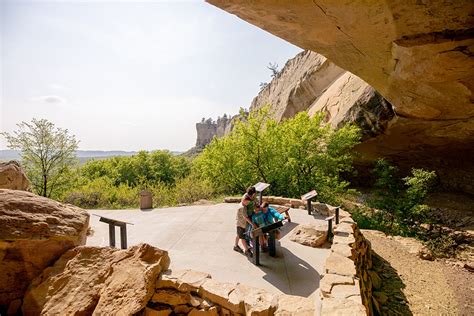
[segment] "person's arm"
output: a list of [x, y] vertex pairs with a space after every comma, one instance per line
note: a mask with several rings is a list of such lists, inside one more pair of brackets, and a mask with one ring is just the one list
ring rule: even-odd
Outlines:
[[269, 211], [270, 211], [273, 217], [279, 221], [284, 220], [285, 218], [284, 216], [274, 209], [270, 207], [269, 206]]

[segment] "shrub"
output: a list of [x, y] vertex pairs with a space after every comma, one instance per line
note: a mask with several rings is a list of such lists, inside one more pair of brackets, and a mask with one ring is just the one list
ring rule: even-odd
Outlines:
[[374, 197], [368, 199], [367, 205], [380, 210], [381, 214], [374, 218], [381, 225], [391, 232], [405, 233], [413, 227], [426, 219], [427, 212], [430, 208], [423, 204], [431, 184], [436, 176], [434, 171], [428, 171], [421, 169], [412, 168], [412, 175], [401, 179], [397, 175], [398, 169], [384, 160], [378, 160], [373, 171], [377, 178], [375, 185]]
[[176, 183], [175, 189], [176, 199], [178, 203], [191, 203], [203, 199], [211, 199], [214, 195], [214, 191], [211, 184], [208, 180], [202, 179], [194, 175], [178, 180]]

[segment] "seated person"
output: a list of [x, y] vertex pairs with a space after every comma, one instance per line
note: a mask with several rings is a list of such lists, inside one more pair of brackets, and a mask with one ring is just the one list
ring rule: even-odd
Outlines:
[[[261, 207], [265, 218], [264, 220], [267, 224], [265, 225], [269, 225], [278, 221], [279, 221], [283, 220], [288, 218], [284, 216], [277, 211], [273, 208], [269, 206], [268, 202], [264, 202]], [[275, 238], [278, 239], [280, 238], [280, 231], [278, 228], [275, 232]]]
[[[268, 203], [263, 203], [261, 208], [257, 205], [254, 206], [254, 213], [252, 216], [252, 221], [255, 225], [253, 226], [261, 227], [269, 225], [275, 222], [275, 221], [279, 221], [285, 219], [282, 215], [272, 208], [268, 207]], [[267, 240], [263, 235], [259, 237], [259, 241], [262, 247], [262, 251], [265, 252], [268, 250], [267, 245]], [[278, 239], [280, 234], [277, 229], [274, 236]]]

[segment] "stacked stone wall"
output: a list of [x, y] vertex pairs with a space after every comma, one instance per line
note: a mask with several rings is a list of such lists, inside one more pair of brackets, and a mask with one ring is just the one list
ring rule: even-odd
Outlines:
[[273, 294], [261, 289], [255, 288], [241, 284], [219, 282], [211, 278], [210, 274], [191, 270], [182, 270], [180, 271], [168, 271], [162, 274], [156, 282], [155, 291], [142, 313], [147, 316], [158, 315], [207, 315], [211, 316], [224, 315], [290, 315], [313, 316], [315, 313], [313, 300], [306, 298], [282, 294]]
[[[363, 235], [349, 213], [341, 209], [340, 212], [340, 222], [335, 226], [333, 241], [331, 248], [331, 252], [327, 259], [324, 271], [325, 273], [320, 282], [321, 308], [321, 315], [381, 315], [380, 303], [372, 293], [381, 287], [382, 280], [373, 269], [372, 254], [371, 244]], [[327, 206], [330, 215], [335, 208]]]

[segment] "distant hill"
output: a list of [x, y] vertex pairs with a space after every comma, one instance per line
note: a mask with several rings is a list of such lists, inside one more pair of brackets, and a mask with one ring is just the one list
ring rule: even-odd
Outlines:
[[[77, 150], [76, 154], [80, 162], [83, 163], [88, 160], [95, 159], [103, 159], [111, 157], [122, 156], [131, 156], [139, 153], [135, 151], [111, 151], [89, 150]], [[19, 151], [15, 150], [0, 150], [0, 161], [20, 160], [20, 156]], [[181, 152], [171, 151], [172, 155], [177, 155], [181, 154]]]

